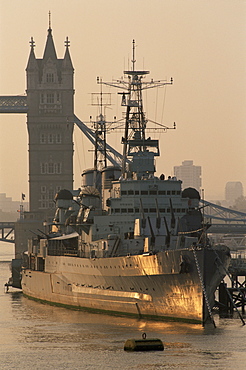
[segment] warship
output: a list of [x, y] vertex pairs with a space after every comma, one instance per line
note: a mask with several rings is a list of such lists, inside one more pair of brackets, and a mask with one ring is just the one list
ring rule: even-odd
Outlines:
[[[174, 177], [156, 176], [155, 157], [160, 155], [159, 141], [148, 136], [148, 124], [143, 105], [143, 91], [152, 88], [172, 84], [173, 81], [154, 81], [146, 82], [145, 78], [149, 71], [135, 69], [135, 44], [133, 40], [131, 69], [123, 72], [125, 77], [109, 85], [121, 89], [122, 100], [121, 104], [125, 109], [123, 135], [122, 140], [123, 150], [121, 166], [106, 166], [99, 170], [95, 161], [94, 169], [84, 171], [82, 175], [83, 182], [81, 188], [76, 194], [68, 189], [62, 189], [55, 196], [56, 209], [54, 219], [47, 227], [47, 233], [35, 237], [29, 240], [22, 275], [21, 286], [25, 296], [47, 303], [78, 309], [82, 309], [119, 315], [131, 315], [143, 318], [179, 320], [204, 324], [209, 321], [213, 321], [212, 309], [215, 301], [215, 292], [219, 284], [224, 277], [230, 261], [229, 249], [224, 246], [212, 246], [207, 236], [208, 225], [204, 221], [200, 205], [200, 193], [194, 188], [182, 189], [182, 182]], [[95, 153], [96, 159], [98, 151], [103, 152], [106, 159], [105, 138], [105, 123], [102, 113], [97, 123]], [[168, 130], [166, 126], [159, 124], [159, 129]]]

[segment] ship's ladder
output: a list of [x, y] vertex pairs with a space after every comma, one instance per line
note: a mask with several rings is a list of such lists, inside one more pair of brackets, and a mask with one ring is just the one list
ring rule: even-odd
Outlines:
[[[203, 279], [199, 263], [196, 253], [195, 249], [192, 249], [197, 270], [200, 281], [200, 282], [202, 289], [204, 298], [208, 311], [210, 319], [216, 329], [216, 325], [213, 317], [212, 310], [210, 306], [207, 293]], [[203, 324], [205, 324], [204, 317], [203, 319]]]
[[[242, 316], [234, 302], [230, 292], [223, 278], [222, 282], [230, 300], [234, 308], [237, 312], [243, 324], [244, 326], [245, 324], [245, 322]], [[229, 278], [233, 286], [233, 280], [229, 272], [225, 267], [222, 262], [218, 254], [214, 248], [213, 250], [214, 252], [217, 258], [216, 258], [215, 262], [217, 266], [218, 269], [220, 265], [222, 267], [226, 274]], [[240, 295], [244, 295], [238, 287], [234, 288], [237, 289]]]

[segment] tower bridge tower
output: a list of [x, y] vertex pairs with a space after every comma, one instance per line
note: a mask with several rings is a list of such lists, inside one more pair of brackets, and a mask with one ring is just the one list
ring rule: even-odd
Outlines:
[[57, 56], [52, 34], [52, 30], [49, 24], [47, 39], [42, 59], [36, 58], [34, 50], [35, 46], [33, 39], [31, 39], [30, 44], [31, 48], [26, 70], [27, 84], [27, 127], [29, 135], [29, 190], [30, 212], [34, 212], [49, 214], [49, 212], [54, 206], [53, 200], [56, 192], [63, 188], [73, 189], [73, 138], [74, 116], [74, 87], [73, 80], [74, 70], [69, 51], [69, 42], [67, 37], [65, 44], [65, 54], [63, 59], [58, 59]]

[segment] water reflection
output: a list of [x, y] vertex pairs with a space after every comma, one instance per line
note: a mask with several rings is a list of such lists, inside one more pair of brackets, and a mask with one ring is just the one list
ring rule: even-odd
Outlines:
[[[1, 369], [59, 369], [116, 369], [151, 370], [172, 368], [173, 369], [202, 369], [211, 368], [215, 369], [244, 368], [246, 360], [245, 343], [246, 327], [242, 327], [240, 320], [215, 318], [217, 327], [215, 330], [212, 324], [206, 327], [178, 322], [164, 322], [140, 320], [133, 318], [94, 314], [86, 312], [66, 309], [39, 303], [25, 298], [19, 290], [12, 290], [5, 294], [2, 289], [0, 293], [1, 300], [0, 311], [0, 328], [1, 332], [0, 341]], [[130, 338], [141, 338], [143, 332], [147, 333], [147, 337], [154, 337], [162, 340], [165, 348], [163, 352], [135, 353], [125, 353], [123, 349], [125, 341]], [[4, 264], [0, 270], [1, 285], [3, 286], [9, 276], [8, 266]]]

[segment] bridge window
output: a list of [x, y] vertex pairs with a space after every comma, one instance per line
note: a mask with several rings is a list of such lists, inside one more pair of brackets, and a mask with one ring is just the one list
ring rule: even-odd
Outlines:
[[49, 201], [53, 201], [54, 197], [54, 190], [53, 189], [49, 189], [48, 194]]
[[59, 134], [56, 134], [56, 143], [60, 144], [61, 142], [61, 134], [57, 133]]
[[47, 202], [43, 201], [42, 200], [40, 208], [42, 209], [46, 209], [47, 208], [46, 203]]
[[46, 170], [47, 164], [45, 163], [41, 163], [41, 174], [46, 174]]
[[54, 172], [54, 163], [50, 162], [48, 165], [48, 174], [53, 174]]
[[48, 142], [49, 144], [53, 144], [54, 140], [54, 135], [52, 134], [48, 134]]
[[40, 142], [41, 144], [45, 144], [46, 142], [46, 135], [43, 133], [41, 133], [40, 136]]
[[55, 173], [57, 174], [61, 174], [61, 163], [56, 163], [55, 166]]
[[47, 93], [47, 104], [54, 104], [54, 93]]
[[49, 83], [53, 83], [54, 81], [54, 74], [52, 73], [47, 73], [46, 78], [46, 82]]
[[46, 186], [41, 186], [41, 193], [46, 193]]
[[61, 162], [53, 163], [54, 162], [50, 162], [48, 163], [41, 163], [41, 174], [61, 174], [62, 172], [62, 164]]

